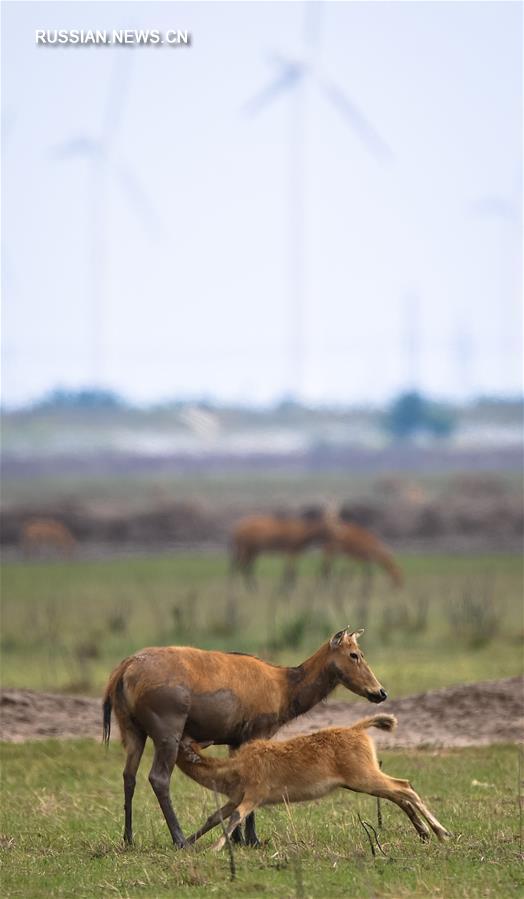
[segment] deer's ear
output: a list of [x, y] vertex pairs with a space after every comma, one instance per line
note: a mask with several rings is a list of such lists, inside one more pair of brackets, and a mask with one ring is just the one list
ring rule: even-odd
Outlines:
[[340, 647], [347, 633], [347, 629], [343, 629], [332, 636], [330, 640], [330, 648], [333, 649]]
[[350, 636], [352, 636], [356, 641], [365, 631], [365, 629], [363, 628], [360, 629], [350, 634]]

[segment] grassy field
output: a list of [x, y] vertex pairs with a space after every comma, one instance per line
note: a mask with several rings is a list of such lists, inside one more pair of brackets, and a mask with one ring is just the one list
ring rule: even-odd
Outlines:
[[[172, 848], [161, 813], [147, 781], [148, 757], [143, 760], [135, 796], [135, 848], [122, 848], [121, 749], [115, 744], [106, 751], [93, 741], [45, 742], [20, 745], [2, 744], [3, 787], [1, 852], [3, 856], [2, 895], [27, 899], [50, 896], [185, 897], [223, 896], [322, 897], [326, 896], [393, 897], [518, 897], [524, 889], [519, 809], [517, 799], [518, 763], [516, 747], [497, 747], [444, 752], [382, 752], [384, 770], [395, 776], [409, 777], [435, 814], [455, 834], [450, 842], [421, 844], [407, 819], [398, 808], [384, 802], [380, 840], [387, 857], [373, 857], [356, 812], [376, 826], [376, 803], [372, 798], [339, 791], [318, 803], [260, 811], [257, 824], [265, 845], [260, 850], [236, 849], [237, 879], [231, 883], [228, 855], [210, 852], [211, 834], [193, 849], [179, 853]], [[175, 805], [186, 832], [202, 822], [214, 803], [213, 795], [176, 772], [174, 782]]]
[[[228, 855], [209, 852], [211, 836], [190, 852], [176, 853], [169, 844], [168, 833], [147, 780], [148, 756], [141, 766], [135, 802], [136, 847], [122, 848], [122, 753], [116, 742], [106, 751], [93, 741], [49, 741], [19, 745], [2, 744], [2, 799], [0, 845], [3, 857], [2, 890], [5, 896], [147, 897], [176, 896], [310, 897], [339, 896], [521, 897], [521, 816], [517, 800], [519, 769], [516, 747], [497, 747], [440, 752], [382, 752], [386, 772], [408, 778], [455, 837], [450, 843], [421, 845], [408, 820], [395, 807], [386, 805], [380, 839], [388, 857], [373, 857], [356, 812], [375, 824], [377, 808], [372, 798], [339, 792], [319, 803], [262, 811], [258, 820], [264, 848], [236, 850], [237, 879], [231, 883]], [[188, 555], [5, 564], [2, 577], [2, 684], [10, 686], [98, 693], [114, 663], [144, 644], [184, 643], [255, 652], [282, 663], [297, 663], [342, 625], [367, 626], [361, 643], [375, 672], [393, 697], [454, 683], [514, 675], [520, 671], [523, 629], [521, 614], [522, 574], [520, 560], [512, 555], [403, 557], [408, 586], [395, 592], [377, 575], [371, 598], [365, 598], [358, 574], [340, 570], [328, 587], [317, 582], [318, 560], [312, 555], [302, 560], [299, 582], [288, 598], [278, 592], [281, 559], [263, 560], [256, 594], [229, 583], [223, 554]], [[203, 820], [215, 803], [212, 795], [177, 773], [174, 785], [175, 806], [187, 833]], [[339, 689], [339, 699], [351, 696]]]
[[373, 668], [394, 697], [455, 683], [515, 675], [521, 670], [522, 636], [522, 564], [516, 555], [403, 557], [400, 561], [407, 575], [407, 586], [399, 591], [392, 590], [381, 575], [376, 576], [370, 600], [364, 597], [359, 573], [340, 570], [328, 587], [317, 581], [318, 560], [312, 554], [301, 561], [299, 584], [288, 598], [279, 594], [278, 581], [283, 560], [269, 558], [261, 561], [259, 591], [249, 594], [238, 582], [230, 587], [223, 554], [195, 554], [187, 555], [61, 562], [5, 563], [2, 578], [2, 681], [5, 686], [98, 693], [115, 662], [144, 645], [179, 643], [252, 652], [281, 663], [294, 664], [302, 660], [334, 631], [347, 624], [367, 629], [361, 643]]

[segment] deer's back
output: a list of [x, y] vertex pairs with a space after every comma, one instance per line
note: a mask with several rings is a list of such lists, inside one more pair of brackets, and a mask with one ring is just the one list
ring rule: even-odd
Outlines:
[[66, 544], [73, 543], [74, 539], [71, 533], [61, 522], [43, 519], [41, 520], [33, 520], [24, 525], [22, 532], [22, 537], [24, 540], [45, 542], [50, 541]]
[[239, 763], [241, 777], [248, 790], [252, 790], [256, 795], [264, 796], [264, 803], [282, 802], [282, 796], [287, 796], [291, 802], [318, 798], [351, 781], [357, 772], [366, 770], [374, 762], [375, 754], [373, 741], [364, 729], [350, 728], [327, 728], [311, 734], [297, 736], [285, 741], [258, 740], [244, 746], [232, 761]]
[[278, 728], [285, 703], [285, 670], [268, 664], [253, 656], [201, 650], [189, 647], [153, 647], [145, 649], [126, 660], [122, 677], [122, 690], [129, 708], [136, 717], [145, 721], [151, 710], [161, 717], [180, 714], [187, 718], [185, 730], [196, 740], [237, 745], [255, 737], [272, 735]]
[[297, 518], [279, 518], [272, 516], [252, 516], [239, 522], [233, 533], [234, 540], [239, 545], [261, 550], [282, 549], [282, 550], [300, 548], [310, 537], [310, 530], [305, 522]]
[[281, 802], [284, 796], [291, 802], [305, 801], [322, 797], [345, 783], [344, 760], [353, 756], [359, 757], [362, 741], [368, 742], [367, 737], [361, 733], [351, 732], [350, 728], [323, 730], [312, 734], [295, 737], [285, 741], [258, 740], [243, 746], [238, 755], [231, 760], [233, 765], [237, 759], [241, 767], [240, 771], [247, 793], [257, 796], [263, 805]]

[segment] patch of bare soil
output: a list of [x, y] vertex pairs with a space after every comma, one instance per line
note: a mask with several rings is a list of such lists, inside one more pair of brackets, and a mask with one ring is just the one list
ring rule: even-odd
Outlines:
[[278, 738], [284, 738], [299, 733], [308, 733], [325, 727], [350, 725], [362, 718], [382, 711], [394, 714], [398, 720], [398, 728], [390, 735], [374, 729], [372, 733], [378, 745], [388, 748], [447, 747], [461, 747], [516, 742], [524, 739], [524, 676], [460, 685], [397, 699], [388, 700], [379, 706], [372, 706], [362, 703], [330, 702], [319, 704], [308, 713], [292, 721], [279, 731]]
[[[309, 733], [328, 726], [347, 726], [366, 716], [383, 711], [398, 716], [398, 729], [393, 735], [373, 730], [378, 744], [383, 747], [462, 747], [521, 741], [524, 735], [524, 676], [462, 685], [387, 701], [379, 706], [372, 706], [364, 702], [323, 702], [309, 712], [286, 725], [278, 734], [278, 740], [300, 733]], [[101, 739], [101, 700], [60, 694], [42, 693], [26, 690], [4, 689], [0, 693], [0, 736], [3, 741], [16, 742], [53, 737], [58, 738], [88, 737]], [[113, 738], [118, 737], [118, 726], [113, 722]]]

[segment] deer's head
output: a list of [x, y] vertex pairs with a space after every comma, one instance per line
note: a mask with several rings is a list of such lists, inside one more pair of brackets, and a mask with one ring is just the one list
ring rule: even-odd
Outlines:
[[358, 644], [358, 639], [364, 630], [351, 631], [349, 626], [334, 635], [329, 642], [329, 662], [337, 681], [356, 694], [362, 696], [375, 703], [379, 703], [387, 699], [387, 693], [378, 680], [367, 663]]

